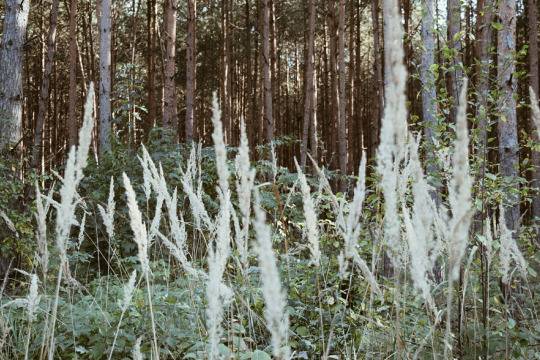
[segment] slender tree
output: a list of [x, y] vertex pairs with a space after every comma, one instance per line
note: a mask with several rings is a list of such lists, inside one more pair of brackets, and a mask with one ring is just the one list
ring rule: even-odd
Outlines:
[[77, 97], [77, 66], [78, 62], [77, 39], [77, 0], [70, 0], [69, 23], [69, 101], [68, 118], [67, 123], [68, 127], [69, 147], [77, 144], [77, 137], [78, 125], [76, 113]]
[[[529, 44], [529, 60], [530, 86], [534, 92], [538, 97], [539, 89], [538, 46], [538, 27], [537, 4], [537, 0], [528, 0]], [[532, 150], [532, 164], [534, 167], [532, 174], [532, 180], [531, 185], [535, 190], [540, 190], [540, 152]], [[540, 218], [540, 196], [536, 195], [533, 199], [532, 207], [533, 211], [532, 215], [537, 218]], [[537, 144], [540, 140], [537, 131], [534, 131], [536, 125], [532, 122], [530, 128], [533, 129], [531, 132], [532, 137]]]
[[34, 168], [37, 168], [41, 162], [43, 133], [45, 122], [48, 112], [50, 89], [50, 80], [53, 67], [56, 48], [56, 35], [59, 0], [53, 0], [51, 7], [49, 27], [47, 39], [47, 46], [44, 71], [42, 77], [40, 95], [38, 103], [38, 111], [36, 119], [36, 125], [34, 139], [34, 145], [32, 153], [32, 164]]
[[307, 50], [305, 74], [304, 116], [303, 119], [302, 145], [301, 152], [301, 166], [303, 170], [306, 164], [308, 144], [309, 135], [310, 131], [317, 131], [313, 128], [313, 124], [312, 120], [315, 101], [314, 97], [316, 84], [314, 78], [314, 47], [315, 27], [316, 13], [315, 0], [308, 0], [308, 23]]
[[[348, 150], [347, 133], [347, 125], [346, 106], [347, 102], [346, 89], [346, 85], [345, 52], [345, 0], [339, 0], [338, 23], [338, 56], [339, 78], [338, 119], [338, 146], [340, 171], [342, 175], [346, 175], [347, 173]], [[341, 190], [345, 192], [346, 185], [346, 181], [341, 181]]]
[[4, 18], [1, 47], [0, 48], [0, 151], [7, 146], [17, 143], [21, 140], [22, 132], [23, 83], [23, 72], [24, 54], [23, 49], [26, 33], [30, 4], [30, 0], [6, 0], [4, 11]]
[[146, 7], [147, 5], [146, 14], [147, 26], [146, 30], [147, 36], [146, 41], [146, 61], [147, 73], [146, 82], [147, 104], [147, 112], [145, 128], [146, 132], [149, 132], [151, 128], [155, 125], [157, 108], [156, 103], [156, 96], [155, 73], [156, 73], [155, 58], [156, 47], [155, 43], [156, 35], [156, 0], [147, 0]]
[[450, 114], [451, 121], [454, 121], [458, 102], [458, 96], [460, 91], [463, 78], [462, 48], [461, 37], [461, 0], [447, 0], [447, 43], [451, 53], [451, 58], [449, 64], [449, 74], [448, 95], [452, 98], [453, 104]]
[[516, 49], [516, 0], [499, 0], [499, 16], [502, 26], [498, 33], [497, 61], [498, 83], [500, 90], [499, 106], [501, 113], [498, 123], [499, 157], [501, 174], [505, 177], [510, 184], [507, 189], [507, 201], [505, 208], [505, 219], [508, 229], [514, 231], [518, 229], [519, 219], [519, 194], [516, 190], [519, 167], [518, 148], [519, 150], [517, 127], [516, 101], [515, 96], [517, 88], [515, 73], [515, 62], [514, 53]]
[[177, 7], [176, 0], [166, 0], [165, 7], [165, 19], [164, 23], [165, 31], [165, 48], [164, 71], [163, 94], [164, 100], [163, 123], [165, 127], [172, 128], [176, 135], [178, 122], [177, 117], [177, 107], [175, 83], [175, 75], [176, 69], [175, 64], [176, 42], [176, 17]]
[[436, 175], [437, 170], [435, 154], [433, 150], [436, 137], [435, 133], [437, 124], [437, 118], [438, 108], [436, 86], [435, 71], [434, 67], [435, 63], [435, 35], [434, 22], [435, 2], [432, 0], [424, 0], [422, 12], [422, 29], [421, 33], [423, 46], [421, 60], [420, 76], [422, 84], [422, 116], [424, 129], [425, 139], [428, 145], [427, 158], [427, 172], [428, 176], [432, 176]]
[[194, 107], [196, 83], [196, 56], [197, 52], [196, 47], [196, 0], [188, 0], [187, 38], [186, 39], [186, 96], [185, 94], [186, 102], [186, 123], [185, 125], [186, 141], [192, 141], [193, 137], [194, 121]]
[[99, 132], [100, 153], [103, 154], [110, 149], [111, 123], [111, 34], [112, 30], [111, 21], [111, 0], [101, 0], [100, 28], [100, 40], [99, 45], [100, 49], [100, 74], [99, 97], [99, 118], [100, 134]]
[[267, 143], [273, 141], [274, 133], [272, 90], [271, 65], [270, 52], [270, 0], [262, 0], [263, 8], [263, 39], [262, 43], [263, 47], [262, 51], [263, 65], [263, 75], [264, 97], [264, 110], [263, 114], [265, 134]]

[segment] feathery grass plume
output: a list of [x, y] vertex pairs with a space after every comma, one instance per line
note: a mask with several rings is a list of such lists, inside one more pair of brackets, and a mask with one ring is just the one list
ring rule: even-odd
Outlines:
[[212, 135], [214, 145], [219, 185], [217, 188], [220, 206], [214, 233], [215, 237], [214, 241], [209, 244], [208, 251], [208, 265], [209, 271], [206, 292], [208, 304], [206, 309], [207, 321], [207, 326], [209, 337], [209, 358], [214, 359], [219, 358], [218, 347], [222, 331], [221, 326], [223, 315], [223, 308], [230, 302], [230, 293], [225, 294], [222, 290], [222, 283], [223, 275], [230, 251], [230, 206], [229, 173], [227, 165], [227, 155], [223, 137], [221, 117], [221, 111], [218, 104], [216, 93], [214, 91], [213, 98], [212, 121], [214, 128]]
[[132, 350], [132, 359], [135, 360], [143, 360], [143, 355], [141, 351], [141, 347], [142, 337], [138, 337], [136, 341]]
[[37, 225], [37, 235], [36, 233], [38, 249], [36, 256], [41, 267], [43, 276], [45, 280], [48, 271], [49, 255], [47, 240], [47, 214], [51, 204], [50, 200], [52, 199], [53, 188], [52, 187], [43, 205], [42, 197], [37, 180], [35, 184], [36, 192], [36, 214], [35, 214]]
[[201, 223], [203, 223], [208, 230], [213, 231], [214, 225], [210, 217], [202, 200], [202, 187], [199, 185], [196, 191], [194, 188], [193, 183], [193, 176], [191, 170], [191, 166], [188, 166], [188, 169], [184, 173], [181, 168], [180, 171], [182, 176], [181, 179], [182, 186], [185, 193], [188, 197], [190, 205], [196, 228], [201, 230]]
[[35, 318], [36, 311], [39, 305], [41, 297], [38, 293], [38, 278], [36, 274], [31, 274], [25, 271], [17, 269], [17, 271], [26, 276], [30, 277], [30, 282], [29, 291], [26, 298], [18, 298], [14, 300], [9, 301], [1, 305], [0, 309], [6, 307], [13, 306], [22, 307], [26, 307], [27, 315], [29, 322], [34, 322]]
[[449, 232], [447, 244], [448, 258], [448, 279], [445, 340], [444, 353], [444, 358], [450, 358], [452, 351], [452, 346], [450, 342], [451, 328], [451, 313], [453, 294], [453, 282], [458, 279], [461, 262], [466, 250], [469, 234], [469, 229], [473, 213], [471, 199], [471, 190], [472, 184], [469, 172], [469, 143], [466, 108], [467, 94], [467, 85], [468, 81], [464, 77], [462, 87], [459, 98], [459, 103], [456, 116], [456, 138], [454, 144], [454, 152], [452, 158], [452, 175], [448, 189], [448, 195], [452, 216], [449, 223]]
[[256, 234], [257, 242], [256, 250], [261, 271], [262, 291], [265, 304], [264, 314], [267, 327], [271, 334], [271, 342], [273, 350], [273, 354], [276, 359], [288, 360], [290, 357], [290, 352], [288, 344], [289, 321], [286, 306], [287, 301], [286, 296], [282, 288], [276, 258], [272, 246], [272, 240], [271, 229], [266, 223], [266, 217], [264, 212], [260, 205], [258, 190], [256, 187], [254, 194], [254, 207], [255, 217], [253, 225]]
[[404, 260], [405, 249], [400, 236], [400, 223], [397, 192], [399, 180], [399, 169], [406, 143], [407, 129], [407, 114], [405, 89], [407, 76], [407, 72], [404, 65], [403, 34], [402, 21], [397, 0], [383, 0], [383, 11], [385, 19], [384, 35], [385, 45], [385, 60], [387, 72], [386, 76], [387, 82], [385, 90], [385, 104], [380, 133], [380, 143], [377, 153], [377, 169], [381, 177], [381, 186], [385, 202], [384, 223], [384, 237], [388, 246], [389, 255], [395, 267], [400, 267]]
[[84, 175], [83, 171], [86, 165], [89, 147], [91, 142], [93, 123], [94, 90], [93, 83], [89, 83], [88, 92], [84, 108], [83, 123], [79, 133], [79, 143], [78, 147], [71, 147], [66, 164], [63, 183], [60, 189], [61, 202], [56, 206], [57, 215], [56, 218], [56, 243], [60, 256], [60, 264], [57, 279], [55, 298], [52, 309], [52, 322], [51, 326], [48, 359], [52, 360], [54, 356], [55, 345], [54, 336], [58, 304], [59, 293], [63, 272], [66, 271], [66, 277], [69, 273], [69, 264], [67, 263], [66, 244], [72, 224], [76, 224], [75, 215], [75, 211], [77, 204], [77, 187]]
[[472, 184], [471, 178], [469, 172], [469, 141], [466, 112], [467, 94], [467, 87], [468, 81], [464, 78], [460, 95], [456, 118], [456, 139], [454, 145], [454, 152], [452, 158], [452, 177], [448, 188], [450, 208], [452, 214], [452, 218], [450, 222], [450, 237], [448, 246], [449, 252], [449, 276], [455, 281], [458, 277], [460, 264], [465, 252], [468, 240], [468, 235], [472, 214], [471, 192]]
[[238, 197], [238, 204], [242, 218], [242, 228], [239, 234], [235, 238], [241, 261], [244, 267], [247, 267], [248, 263], [248, 242], [251, 208], [251, 194], [253, 189], [255, 176], [255, 170], [251, 168], [249, 152], [249, 147], [244, 120], [242, 117], [240, 125], [240, 145], [238, 149], [238, 154], [235, 161], [237, 178], [236, 186]]
[[319, 237], [318, 220], [311, 194], [310, 186], [308, 185], [306, 177], [302, 171], [295, 157], [294, 161], [297, 169], [303, 200], [303, 206], [306, 225], [306, 231], [311, 257], [311, 262], [317, 266], [319, 266], [321, 254], [319, 247]]
[[[514, 270], [518, 270], [522, 277], [526, 279], [528, 265], [517, 244], [513, 233], [506, 225], [504, 214], [504, 208], [501, 204], [499, 208], [499, 225], [500, 249], [500, 259], [501, 267], [500, 271], [502, 276], [502, 282], [505, 284], [509, 284]], [[512, 268], [511, 262], [513, 262], [516, 268]]]
[[152, 303], [152, 298], [150, 290], [150, 282], [149, 277], [150, 269], [148, 255], [148, 249], [150, 245], [148, 241], [147, 231], [142, 219], [142, 215], [137, 204], [135, 193], [132, 187], [129, 179], [125, 173], [123, 173], [123, 180], [126, 191], [128, 209], [129, 209], [130, 224], [134, 235], [134, 240], [138, 248], [138, 255], [142, 271], [146, 281], [152, 326], [153, 340], [154, 356], [159, 360], [159, 349], [157, 343], [157, 338]]
[[86, 213], [84, 213], [81, 221], [79, 227], [79, 231], [77, 245], [77, 247], [79, 250], [84, 240], [84, 235], [86, 220]]
[[108, 200], [107, 204], [107, 208], [105, 209], [98, 203], [98, 208], [104, 224], [107, 234], [111, 240], [114, 236], [114, 215], [115, 211], [114, 190], [114, 179], [115, 178], [111, 177], [110, 184]]
[[540, 137], [540, 109], [538, 105], [538, 100], [537, 95], [532, 88], [533, 87], [529, 87], [530, 99], [531, 102], [532, 118], [535, 125], [538, 133], [538, 137]]
[[130, 181], [126, 174], [123, 172], [123, 180], [126, 191], [127, 203], [129, 211], [130, 223], [133, 233], [135, 242], [138, 248], [138, 255], [142, 271], [145, 276], [150, 270], [149, 266], [148, 251], [149, 246], [148, 242], [147, 231], [142, 219], [142, 215], [137, 204], [136, 197]]
[[418, 152], [420, 137], [416, 140], [412, 140], [410, 148], [410, 168], [412, 180], [412, 192], [413, 198], [412, 219], [405, 204], [403, 204], [403, 215], [408, 243], [410, 257], [411, 271], [411, 275], [415, 287], [420, 291], [422, 296], [430, 306], [432, 310], [436, 313], [435, 305], [431, 296], [431, 282], [429, 279], [429, 274], [433, 268], [438, 254], [438, 247], [433, 232], [434, 213], [437, 211], [436, 206], [431, 196], [432, 188], [428, 183], [425, 176], [419, 159]]

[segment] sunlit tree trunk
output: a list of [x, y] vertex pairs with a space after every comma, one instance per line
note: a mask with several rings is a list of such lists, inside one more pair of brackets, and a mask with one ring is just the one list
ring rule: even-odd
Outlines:
[[0, 150], [4, 149], [6, 146], [15, 144], [21, 139], [22, 133], [23, 82], [23, 67], [24, 45], [30, 4], [30, 0], [7, 0], [5, 3], [3, 28], [0, 52]]
[[155, 46], [156, 30], [156, 8], [155, 10], [156, 5], [155, 0], [147, 0], [146, 7], [147, 26], [146, 30], [147, 34], [146, 45], [146, 64], [147, 70], [146, 83], [147, 105], [147, 113], [145, 127], [147, 135], [151, 128], [155, 125], [157, 108], [156, 103], [156, 94], [155, 75], [156, 71], [155, 60], [156, 44]]

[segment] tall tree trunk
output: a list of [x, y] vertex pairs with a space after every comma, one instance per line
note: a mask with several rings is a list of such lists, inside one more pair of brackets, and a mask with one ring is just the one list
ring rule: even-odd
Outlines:
[[316, 15], [315, 0], [308, 0], [308, 24], [307, 49], [305, 77], [304, 115], [303, 120], [302, 145], [301, 154], [301, 164], [303, 170], [306, 164], [308, 144], [310, 128], [314, 105], [314, 93], [316, 85], [314, 79], [314, 47], [315, 25]]
[[478, 60], [477, 64], [477, 100], [476, 115], [478, 119], [479, 137], [478, 153], [481, 160], [480, 173], [480, 178], [483, 178], [487, 159], [487, 135], [489, 104], [489, 96], [491, 61], [490, 49], [492, 44], [492, 23], [494, 15], [494, 0], [478, 0], [477, 7], [478, 20], [477, 21], [477, 47], [476, 51]]
[[177, 112], [177, 106], [175, 86], [175, 75], [176, 69], [175, 64], [176, 42], [176, 17], [177, 7], [176, 0], [166, 0], [165, 13], [165, 45], [166, 49], [164, 63], [164, 80], [163, 91], [164, 103], [163, 122], [164, 126], [173, 129], [175, 138], [177, 138], [178, 125]]
[[[538, 97], [539, 89], [538, 49], [538, 29], [537, 6], [537, 0], [528, 0], [529, 41], [529, 59], [530, 87]], [[534, 169], [532, 173], [532, 177], [531, 186], [538, 191], [540, 188], [540, 152], [532, 150], [532, 161]], [[533, 199], [532, 207], [533, 211], [532, 213], [533, 217], [540, 218], [540, 195], [536, 195]], [[533, 130], [531, 133], [534, 141], [537, 143], [539, 142], [538, 132]], [[535, 125], [531, 123], [531, 129], [535, 129]]]
[[[343, 176], [347, 174], [348, 146], [347, 135], [346, 96], [346, 85], [347, 81], [345, 67], [345, 0], [339, 0], [338, 33], [338, 55], [339, 77], [339, 88], [338, 111], [338, 139], [339, 159], [340, 171]], [[346, 181], [341, 181], [341, 190], [345, 192], [346, 186]]]
[[498, 78], [498, 83], [500, 90], [499, 106], [501, 114], [498, 123], [499, 157], [501, 175], [507, 178], [512, 184], [507, 191], [507, 201], [505, 209], [505, 219], [509, 230], [518, 231], [519, 215], [519, 195], [515, 188], [519, 186], [516, 182], [519, 168], [516, 105], [515, 97], [517, 86], [516, 79], [513, 75], [515, 68], [514, 54], [516, 50], [516, 0], [499, 0], [499, 17], [503, 28], [498, 31], [498, 56], [497, 60]]
[[230, 102], [231, 91], [230, 82], [230, 70], [229, 35], [229, 0], [222, 0], [221, 15], [222, 46], [222, 65], [221, 89], [222, 91], [221, 102], [222, 120], [224, 128], [224, 134], [226, 142], [228, 142], [231, 129], [230, 128], [230, 119], [231, 115]]
[[196, 46], [196, 0], [188, 0], [188, 11], [186, 48], [186, 122], [185, 126], [186, 140], [189, 142], [193, 140], [194, 116], [194, 104], [196, 84], [196, 53], [197, 55]]
[[263, 60], [264, 107], [263, 117], [266, 140], [269, 144], [273, 140], [274, 134], [273, 108], [272, 93], [271, 65], [270, 52], [270, 0], [263, 0], [263, 52], [262, 56]]
[[329, 141], [330, 145], [328, 150], [330, 154], [333, 168], [337, 168], [339, 164], [338, 143], [339, 139], [337, 134], [339, 130], [338, 124], [339, 120], [339, 91], [337, 63], [337, 46], [338, 39], [336, 19], [336, 0], [329, 0], [327, 3], [328, 8], [327, 13], [329, 45], [329, 63], [330, 85], [330, 111], [328, 120], [329, 122]]
[[2, 40], [0, 51], [0, 150], [19, 141], [22, 135], [23, 79], [23, 61], [24, 53], [23, 48], [26, 35], [26, 31], [30, 4], [30, 0], [6, 0], [5, 7]]
[[147, 0], [147, 7], [146, 11], [147, 21], [147, 29], [146, 58], [147, 74], [146, 81], [147, 103], [148, 110], [146, 118], [145, 128], [146, 136], [154, 125], [155, 125], [157, 108], [156, 101], [155, 72], [156, 73], [155, 59], [156, 47], [155, 40], [156, 42], [156, 4], [155, 0]]
[[54, 58], [56, 47], [56, 34], [59, 0], [53, 0], [50, 13], [50, 20], [47, 41], [47, 49], [44, 70], [41, 85], [40, 95], [38, 108], [38, 112], [36, 120], [36, 127], [34, 139], [34, 145], [32, 153], [32, 167], [37, 168], [41, 162], [42, 148], [43, 129], [48, 110], [50, 87], [50, 79], [54, 62]]
[[111, 24], [111, 0], [101, 0], [100, 28], [100, 75], [99, 98], [100, 144], [100, 154], [104, 154], [110, 149], [111, 123], [111, 33], [112, 29]]
[[76, 113], [77, 97], [77, 65], [78, 61], [77, 40], [77, 0], [70, 0], [69, 27], [69, 96], [68, 121], [68, 131], [69, 141], [68, 143], [70, 147], [76, 145], [77, 141], [77, 135], [78, 125]]
[[432, 177], [437, 175], [436, 157], [434, 150], [434, 146], [436, 138], [437, 116], [438, 111], [435, 72], [434, 66], [435, 64], [435, 37], [434, 20], [435, 4], [433, 0], [424, 0], [423, 14], [422, 19], [422, 41], [424, 48], [422, 51], [420, 76], [422, 84], [422, 111], [425, 139], [427, 143], [427, 175]]
[[368, 156], [373, 156], [374, 150], [377, 142], [379, 125], [381, 117], [384, 95], [384, 91], [382, 63], [382, 55], [380, 40], [379, 2], [379, 0], [371, 0], [371, 12], [373, 28], [373, 48], [374, 58], [373, 62], [376, 86], [373, 92], [373, 106], [372, 115], [370, 120], [371, 126], [369, 126], [370, 130], [369, 139], [366, 139], [368, 151]]
[[455, 116], [458, 103], [458, 97], [461, 87], [463, 74], [461, 34], [461, 0], [447, 0], [447, 21], [448, 25], [447, 30], [448, 31], [447, 35], [448, 47], [452, 52], [449, 67], [449, 78], [448, 93], [453, 102], [451, 111], [450, 112], [450, 119], [453, 123]]

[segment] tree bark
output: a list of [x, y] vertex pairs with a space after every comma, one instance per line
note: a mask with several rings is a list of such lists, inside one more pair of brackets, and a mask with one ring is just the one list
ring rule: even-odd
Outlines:
[[308, 0], [308, 24], [307, 49], [305, 79], [304, 113], [303, 122], [301, 158], [301, 165], [302, 169], [305, 169], [306, 162], [309, 136], [312, 119], [314, 104], [314, 93], [315, 89], [314, 74], [314, 45], [315, 27], [316, 15], [315, 0]]
[[147, 102], [147, 112], [145, 128], [146, 134], [147, 136], [156, 121], [156, 114], [157, 110], [156, 101], [155, 72], [156, 74], [155, 57], [156, 47], [155, 43], [156, 35], [156, 5], [155, 0], [147, 0], [147, 30], [146, 58], [147, 74], [146, 82]]
[[[346, 98], [346, 81], [347, 83], [345, 67], [345, 0], [339, 0], [338, 33], [338, 55], [339, 77], [338, 119], [338, 139], [339, 161], [341, 176], [347, 175], [348, 148], [347, 133]], [[347, 181], [340, 181], [342, 191], [346, 190]]]
[[166, 49], [164, 63], [164, 81], [163, 88], [164, 104], [163, 121], [164, 127], [173, 129], [175, 138], [177, 138], [178, 134], [177, 106], [175, 86], [175, 75], [176, 69], [175, 64], [176, 42], [176, 17], [177, 7], [176, 0], [166, 0], [165, 9], [165, 45]]
[[500, 0], [499, 5], [499, 17], [503, 28], [498, 31], [498, 56], [497, 60], [498, 78], [498, 83], [500, 90], [499, 106], [501, 114], [498, 123], [499, 157], [501, 175], [505, 177], [509, 184], [507, 191], [507, 202], [505, 206], [505, 219], [508, 229], [514, 231], [518, 230], [519, 218], [519, 204], [520, 198], [517, 189], [520, 185], [516, 182], [519, 168], [517, 123], [515, 94], [517, 89], [516, 79], [513, 75], [515, 68], [514, 53], [516, 49], [516, 0]]
[[77, 98], [77, 66], [78, 62], [77, 39], [77, 0], [70, 0], [69, 27], [69, 92], [68, 125], [69, 147], [73, 146], [77, 144], [77, 137], [78, 125], [76, 112]]
[[[530, 86], [538, 97], [539, 89], [538, 49], [538, 29], [537, 6], [537, 0], [528, 0], [529, 44], [529, 62]], [[532, 150], [532, 164], [534, 168], [532, 174], [531, 185], [533, 189], [540, 190], [540, 152]], [[533, 197], [532, 212], [533, 217], [540, 218], [540, 194]], [[530, 128], [534, 130], [530, 131], [535, 144], [540, 142], [537, 131], [535, 131], [535, 124], [532, 122]]]
[[384, 95], [383, 73], [380, 37], [379, 5], [379, 0], [371, 0], [371, 12], [373, 28], [373, 48], [374, 60], [373, 65], [374, 69], [376, 86], [373, 92], [373, 107], [371, 119], [370, 133], [368, 137], [365, 133], [365, 136], [370, 138], [366, 140], [366, 145], [368, 149], [367, 153], [369, 157], [373, 157], [373, 151], [376, 145], [378, 137], [378, 131], [381, 117]]
[[17, 143], [21, 139], [22, 133], [23, 82], [23, 65], [24, 53], [23, 48], [26, 35], [26, 31], [30, 4], [30, 0], [6, 0], [4, 18], [2, 37], [2, 41], [0, 51], [0, 151], [8, 146]]
[[452, 53], [449, 65], [449, 76], [448, 93], [453, 102], [450, 114], [450, 120], [453, 122], [455, 118], [459, 94], [463, 78], [462, 61], [461, 27], [461, 0], [447, 0], [447, 21], [448, 25], [447, 30], [448, 31], [447, 35], [448, 47]]
[[38, 108], [38, 113], [36, 119], [36, 126], [34, 140], [34, 145], [32, 153], [32, 165], [35, 169], [41, 164], [43, 130], [45, 121], [47, 115], [49, 102], [50, 84], [50, 79], [54, 63], [54, 59], [56, 47], [56, 34], [59, 0], [53, 0], [50, 13], [50, 20], [47, 41], [47, 49], [44, 69], [41, 86]]
[[262, 0], [263, 2], [263, 63], [264, 108], [263, 116], [264, 118], [265, 140], [269, 143], [273, 141], [274, 133], [273, 111], [272, 90], [270, 48], [270, 7], [269, 0]]
[[435, 155], [434, 148], [436, 137], [437, 117], [438, 109], [435, 73], [435, 41], [434, 20], [435, 4], [433, 0], [424, 0], [423, 14], [422, 19], [422, 41], [424, 48], [422, 50], [420, 75], [422, 86], [422, 111], [425, 140], [427, 143], [427, 175], [431, 177], [436, 176], [438, 172], [438, 168], [436, 164], [437, 159]]
[[186, 41], [186, 123], [185, 125], [186, 141], [190, 143], [193, 139], [194, 119], [194, 104], [196, 84], [196, 56], [197, 52], [196, 47], [196, 0], [188, 0], [187, 38]]
[[100, 154], [104, 154], [110, 149], [111, 123], [111, 33], [112, 29], [111, 24], [111, 0], [101, 0], [100, 28], [100, 77], [99, 96], [100, 142]]

